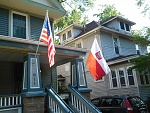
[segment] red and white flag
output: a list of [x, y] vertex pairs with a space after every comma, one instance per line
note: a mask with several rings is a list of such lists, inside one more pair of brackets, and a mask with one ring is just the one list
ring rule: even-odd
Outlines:
[[88, 56], [87, 65], [90, 72], [96, 80], [100, 79], [101, 78], [110, 72], [110, 69], [107, 64], [104, 58], [100, 49], [97, 41], [96, 38], [95, 38], [90, 52]]
[[53, 41], [53, 37], [50, 24], [48, 14], [48, 10], [45, 17], [45, 19], [41, 33], [40, 40], [41, 41], [42, 41], [46, 44], [48, 45], [48, 53], [49, 63], [50, 67], [54, 65], [54, 56], [56, 52], [55, 49]]

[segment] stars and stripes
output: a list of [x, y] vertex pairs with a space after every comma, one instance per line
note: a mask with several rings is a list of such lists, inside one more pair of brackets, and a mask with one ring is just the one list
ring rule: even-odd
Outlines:
[[46, 15], [42, 30], [41, 32], [40, 41], [42, 41], [46, 44], [48, 45], [48, 53], [49, 63], [50, 67], [54, 65], [54, 56], [56, 52], [55, 49], [54, 45], [53, 38], [51, 30], [50, 22], [49, 21], [48, 13], [47, 11]]

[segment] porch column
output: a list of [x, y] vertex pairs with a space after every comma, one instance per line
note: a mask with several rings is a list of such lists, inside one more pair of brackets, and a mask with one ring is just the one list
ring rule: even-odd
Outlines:
[[41, 76], [40, 73], [40, 66], [39, 55], [31, 54], [33, 53], [28, 53], [28, 55], [24, 57], [24, 67], [23, 76], [22, 89], [23, 105], [23, 113], [31, 113], [29, 112], [37, 113], [35, 112], [40, 113], [38, 112], [43, 113], [44, 113], [44, 98], [45, 94], [42, 90]]
[[86, 98], [90, 100], [90, 92], [93, 90], [89, 89], [88, 90], [87, 83], [85, 72], [84, 66], [83, 59], [75, 59], [75, 60], [71, 62], [71, 85], [83, 94]]

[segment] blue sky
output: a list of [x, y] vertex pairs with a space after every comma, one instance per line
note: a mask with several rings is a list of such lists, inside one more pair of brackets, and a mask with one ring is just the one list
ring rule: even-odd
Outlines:
[[100, 6], [98, 5], [102, 5], [107, 4], [111, 5], [115, 4], [114, 5], [119, 12], [122, 12], [120, 13], [126, 17], [124, 18], [127, 18], [132, 21], [136, 23], [137, 24], [133, 26], [132, 29], [137, 30], [141, 29], [145, 26], [150, 26], [150, 19], [148, 17], [144, 17], [142, 13], [141, 15], [141, 12], [142, 10], [138, 8], [137, 4], [136, 6], [136, 0], [96, 0], [95, 3], [95, 4], [94, 8], [89, 11], [88, 12], [88, 16], [90, 20], [90, 21], [95, 20], [97, 21], [97, 18], [95, 17], [93, 17], [93, 12], [96, 13], [98, 13], [98, 9], [100, 9]]

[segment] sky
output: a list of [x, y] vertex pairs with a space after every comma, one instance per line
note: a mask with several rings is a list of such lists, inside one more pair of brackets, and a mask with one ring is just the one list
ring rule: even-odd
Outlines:
[[95, 3], [95, 4], [94, 8], [89, 11], [88, 12], [88, 16], [90, 21], [94, 21], [93, 20], [97, 21], [97, 18], [95, 17], [93, 17], [93, 12], [96, 13], [98, 13], [98, 9], [100, 9], [100, 6], [98, 5], [102, 5], [106, 4], [111, 5], [115, 4], [114, 5], [118, 12], [119, 11], [123, 16], [124, 14], [124, 17], [129, 19], [131, 21], [135, 22], [136, 24], [132, 26], [132, 30], [139, 30], [143, 28], [145, 26], [150, 26], [150, 19], [148, 17], [144, 17], [142, 13], [141, 15], [141, 12], [142, 10], [138, 8], [137, 4], [136, 6], [136, 0], [96, 0]]

